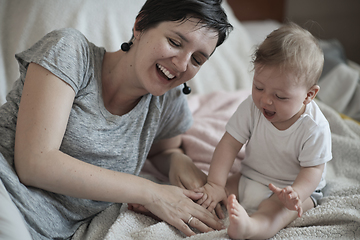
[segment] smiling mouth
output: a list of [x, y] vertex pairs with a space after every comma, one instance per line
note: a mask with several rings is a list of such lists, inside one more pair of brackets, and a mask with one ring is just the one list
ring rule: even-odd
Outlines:
[[157, 67], [164, 76], [169, 80], [171, 80], [175, 78], [175, 76], [169, 72], [166, 68], [159, 64], [156, 64]]
[[263, 109], [263, 113], [266, 118], [272, 118], [275, 114], [277, 112], [268, 111], [270, 110]]

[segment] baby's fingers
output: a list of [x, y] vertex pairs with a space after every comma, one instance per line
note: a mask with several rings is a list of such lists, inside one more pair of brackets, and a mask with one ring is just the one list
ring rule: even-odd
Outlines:
[[282, 190], [281, 188], [275, 186], [274, 184], [270, 183], [269, 185], [269, 189], [276, 194], [280, 194]]
[[303, 213], [302, 204], [300, 199], [298, 198], [296, 198], [294, 206], [296, 211], [298, 212], [298, 217], [301, 217]]
[[284, 194], [286, 194], [288, 199], [291, 200], [298, 200], [298, 195], [291, 187], [287, 187], [283, 189]]
[[203, 193], [203, 196], [196, 202], [200, 205], [203, 205], [206, 201], [208, 198], [207, 194], [205, 193]]
[[298, 207], [298, 217], [301, 217], [303, 213], [303, 211], [302, 207]]

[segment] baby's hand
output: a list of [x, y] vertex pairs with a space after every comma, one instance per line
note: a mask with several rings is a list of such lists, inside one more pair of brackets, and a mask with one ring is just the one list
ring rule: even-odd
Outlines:
[[283, 188], [284, 189], [279, 188], [272, 184], [269, 184], [269, 189], [275, 193], [287, 209], [297, 211], [298, 213], [298, 215], [300, 218], [303, 212], [302, 206], [302, 202], [299, 197], [298, 193], [290, 186]]
[[200, 188], [195, 190], [197, 192], [201, 192], [203, 193], [203, 197], [198, 200], [197, 203], [209, 210], [212, 213], [218, 203], [222, 201], [225, 205], [227, 202], [227, 195], [224, 187], [211, 183], [207, 182], [204, 186]]

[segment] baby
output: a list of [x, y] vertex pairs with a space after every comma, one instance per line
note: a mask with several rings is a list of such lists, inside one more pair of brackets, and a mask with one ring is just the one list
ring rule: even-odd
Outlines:
[[[228, 234], [231, 238], [252, 239], [259, 239], [270, 238], [296, 218], [301, 216], [304, 212], [316, 206], [318, 201], [322, 196], [322, 190], [326, 184], [325, 179], [326, 163], [332, 159], [331, 146], [331, 132], [327, 121], [314, 100], [320, 88], [317, 83], [322, 71], [324, 59], [323, 54], [316, 39], [306, 30], [293, 23], [288, 23], [271, 33], [258, 48], [254, 55], [254, 76], [251, 96], [240, 105], [225, 127], [226, 131], [214, 152], [206, 185], [198, 190], [204, 193], [202, 198], [197, 202], [212, 212], [217, 203], [223, 201], [227, 206], [230, 224], [228, 228]], [[246, 156], [242, 163], [242, 167], [240, 173], [234, 175], [227, 180], [227, 176], [237, 154], [246, 143]]]

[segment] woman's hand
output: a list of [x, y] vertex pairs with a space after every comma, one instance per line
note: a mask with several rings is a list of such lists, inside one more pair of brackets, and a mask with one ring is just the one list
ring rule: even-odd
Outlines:
[[[192, 160], [186, 155], [183, 152], [180, 148], [181, 144], [181, 139], [180, 135], [170, 139], [165, 139], [158, 142], [153, 145], [149, 154], [149, 159], [152, 163], [160, 172], [169, 177], [169, 180], [172, 185], [178, 186], [181, 188], [191, 190], [202, 187], [207, 181], [207, 176], [200, 169], [196, 167]], [[221, 218], [226, 217], [219, 203], [215, 210], [216, 214]]]
[[202, 193], [197, 193], [174, 186], [166, 185], [157, 185], [156, 189], [151, 189], [152, 196], [148, 202], [141, 204], [152, 213], [181, 231], [187, 236], [191, 236], [195, 234], [190, 227], [194, 228], [202, 232], [208, 232], [214, 230], [214, 229], [219, 230], [223, 229], [223, 223], [213, 214], [212, 214], [207, 210], [194, 202], [202, 197]]
[[186, 189], [191, 190], [199, 188], [204, 185], [207, 181], [207, 175], [197, 168], [190, 158], [186, 155], [182, 153], [176, 153], [171, 157], [171, 161], [169, 173], [169, 179], [171, 184]]
[[180, 135], [175, 137], [161, 140], [154, 144], [153, 145], [148, 156], [148, 158], [152, 163], [160, 172], [166, 176], [168, 176], [171, 184], [177, 186], [190, 190], [201, 187], [205, 184], [207, 180], [207, 176], [199, 169], [195, 166], [191, 159], [186, 155], [184, 153], [180, 147], [182, 141]]
[[[190, 158], [186, 154], [178, 153], [171, 158], [171, 162], [169, 174], [170, 183], [173, 185], [178, 186], [185, 189], [192, 190], [198, 189], [206, 184], [207, 178], [206, 174], [202, 172], [199, 168], [197, 168]], [[222, 219], [226, 216], [225, 215], [221, 207], [220, 203], [214, 204], [208, 209], [212, 213], [214, 209], [217, 216]], [[207, 208], [208, 206], [204, 207]]]

